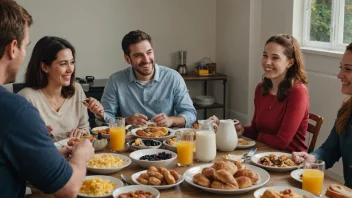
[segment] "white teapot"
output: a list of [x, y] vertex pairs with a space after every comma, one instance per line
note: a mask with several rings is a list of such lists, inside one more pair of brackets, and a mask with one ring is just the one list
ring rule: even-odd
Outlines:
[[226, 151], [224, 152], [232, 151], [237, 147], [238, 141], [237, 133], [234, 125], [234, 121], [232, 120], [220, 120], [220, 123], [217, 130], [216, 135], [216, 145], [218, 150], [221, 151]]

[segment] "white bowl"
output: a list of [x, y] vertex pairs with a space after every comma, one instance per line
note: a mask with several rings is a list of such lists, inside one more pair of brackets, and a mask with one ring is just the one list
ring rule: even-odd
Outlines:
[[[144, 168], [149, 168], [150, 166], [161, 167], [166, 167], [170, 165], [175, 161], [176, 161], [177, 155], [176, 153], [168, 150], [162, 149], [141, 149], [143, 150], [138, 150], [133, 152], [129, 155], [132, 160], [140, 166]], [[162, 153], [161, 152], [171, 153], [172, 157], [170, 159], [157, 161], [139, 160], [140, 158], [141, 157], [145, 155], [150, 155], [158, 153]]]
[[[131, 140], [127, 142], [128, 147], [132, 150], [148, 149], [157, 149], [161, 147], [162, 146], [162, 142], [161, 142], [157, 140], [152, 140], [159, 143], [157, 146], [142, 146], [144, 145], [139, 146], [133, 145], [133, 144], [135, 140]], [[144, 141], [146, 140], [141, 140]]]
[[112, 153], [100, 153], [98, 154], [93, 155], [96, 156], [100, 156], [104, 154], [108, 154], [114, 156], [114, 157], [118, 157], [124, 161], [123, 165], [121, 167], [115, 168], [97, 168], [89, 167], [87, 163], [87, 170], [94, 173], [103, 174], [109, 174], [117, 172], [130, 165], [131, 163], [131, 159], [128, 157], [123, 155]]
[[[100, 130], [101, 130], [109, 128], [108, 126], [99, 126], [101, 127], [96, 127], [91, 129], [92, 134], [97, 135], [98, 135], [98, 132], [95, 131]], [[102, 132], [102, 137], [108, 139], [110, 138], [110, 134], [103, 134]]]
[[113, 197], [116, 198], [121, 194], [130, 192], [134, 192], [138, 190], [141, 190], [146, 192], [150, 192], [153, 196], [153, 198], [159, 198], [160, 196], [160, 192], [156, 189], [149, 186], [143, 185], [129, 185], [131, 186], [126, 186], [116, 189], [113, 193]]
[[177, 147], [169, 144], [167, 144], [167, 140], [165, 140], [164, 139], [163, 144], [166, 149], [174, 152], [177, 153]]
[[84, 194], [78, 193], [79, 197], [85, 197], [89, 198], [94, 197], [111, 197], [111, 196], [116, 190], [117, 189], [121, 189], [119, 188], [123, 187], [123, 182], [120, 180], [114, 177], [102, 175], [94, 175], [90, 176], [86, 176], [85, 179], [96, 178], [98, 177], [99, 178], [112, 181], [114, 184], [115, 182], [115, 188], [111, 191], [113, 192], [102, 196], [92, 196]]
[[215, 100], [212, 96], [200, 95], [202, 96], [197, 96], [196, 99], [196, 103], [197, 105], [206, 106], [212, 105], [215, 101]]

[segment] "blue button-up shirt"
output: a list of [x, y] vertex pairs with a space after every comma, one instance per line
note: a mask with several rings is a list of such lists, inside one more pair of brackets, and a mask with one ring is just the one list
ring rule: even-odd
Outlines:
[[322, 146], [318, 148], [315, 152], [311, 153], [319, 159], [325, 161], [326, 169], [330, 168], [342, 157], [343, 168], [343, 172], [345, 181], [345, 185], [352, 188], [352, 156], [351, 152], [352, 148], [352, 116], [347, 124], [345, 133], [341, 135], [337, 133], [334, 125], [329, 136]]
[[184, 80], [175, 70], [155, 64], [155, 70], [154, 77], [148, 84], [144, 85], [138, 80], [136, 79], [132, 66], [115, 73], [109, 77], [107, 84], [105, 87], [101, 102], [104, 108], [104, 120], [108, 121], [118, 116], [126, 117], [138, 113], [145, 115], [150, 119], [160, 113], [164, 113], [168, 116], [181, 116], [185, 118], [186, 122], [185, 127], [191, 127], [193, 122], [196, 120], [196, 111], [194, 107]]

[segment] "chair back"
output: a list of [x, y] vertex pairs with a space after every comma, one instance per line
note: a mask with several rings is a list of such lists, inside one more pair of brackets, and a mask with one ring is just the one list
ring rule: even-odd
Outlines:
[[14, 83], [12, 84], [13, 88], [13, 93], [17, 93], [16, 94], [24, 88], [25, 88], [25, 84], [23, 83]]
[[314, 124], [308, 123], [308, 127], [307, 131], [313, 135], [313, 137], [309, 145], [308, 152], [309, 153], [313, 152], [313, 150], [314, 150], [317, 138], [324, 120], [323, 121], [323, 117], [320, 116], [312, 113], [309, 113], [309, 120], [312, 120], [316, 123]]

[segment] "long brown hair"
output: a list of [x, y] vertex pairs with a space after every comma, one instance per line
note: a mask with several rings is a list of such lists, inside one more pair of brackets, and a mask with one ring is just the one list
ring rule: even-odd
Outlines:
[[[278, 34], [269, 38], [266, 43], [265, 46], [269, 43], [273, 42], [278, 44], [284, 47], [285, 49], [284, 53], [288, 59], [294, 59], [294, 64], [288, 69], [284, 79], [279, 85], [277, 95], [277, 100], [280, 102], [284, 100], [287, 97], [289, 90], [294, 84], [299, 82], [304, 84], [308, 84], [307, 76], [304, 70], [304, 65], [303, 56], [298, 42], [293, 36], [285, 34]], [[262, 95], [267, 95], [273, 86], [272, 81], [264, 76], [263, 78], [263, 85], [261, 88]]]
[[[351, 115], [352, 109], [352, 97], [349, 97], [343, 104], [339, 110], [337, 116], [335, 127], [337, 133], [340, 134], [344, 134]], [[346, 51], [352, 51], [352, 42], [346, 47]]]
[[[27, 70], [25, 74], [25, 86], [36, 90], [44, 88], [48, 85], [48, 77], [46, 73], [41, 69], [41, 62], [50, 67], [53, 61], [57, 59], [57, 55], [61, 50], [66, 49], [71, 49], [72, 54], [75, 61], [75, 49], [67, 40], [57, 37], [49, 36], [45, 36], [38, 41], [35, 46], [33, 50], [32, 55], [28, 64]], [[75, 81], [75, 69], [71, 76], [70, 82], [70, 86], [63, 86], [61, 92], [62, 97], [69, 98], [73, 96], [75, 92], [74, 79]]]

